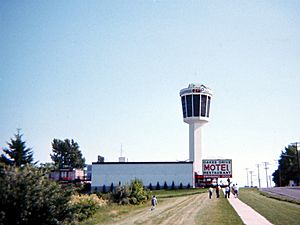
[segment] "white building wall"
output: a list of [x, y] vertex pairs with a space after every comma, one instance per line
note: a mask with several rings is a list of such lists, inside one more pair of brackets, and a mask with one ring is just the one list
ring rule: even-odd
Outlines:
[[146, 187], [151, 183], [154, 188], [158, 181], [162, 188], [166, 181], [169, 187], [171, 186], [173, 181], [174, 181], [175, 186], [179, 186], [181, 182], [183, 186], [187, 186], [188, 184], [193, 185], [193, 162], [172, 162], [174, 163], [167, 162], [157, 163], [159, 162], [147, 163], [129, 163], [92, 163], [92, 188], [105, 186], [108, 187], [113, 183], [115, 187], [120, 181], [122, 185], [129, 184], [133, 179], [137, 178], [141, 180]]

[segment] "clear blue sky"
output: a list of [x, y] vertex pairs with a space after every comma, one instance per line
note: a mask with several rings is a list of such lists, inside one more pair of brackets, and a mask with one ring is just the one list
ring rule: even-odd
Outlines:
[[[203, 153], [205, 158], [233, 158], [234, 178], [243, 186], [246, 182], [246, 167], [257, 172], [255, 164], [267, 161], [274, 164], [282, 149], [291, 142], [300, 141], [300, 1], [125, 1], [0, 1], [0, 102], [1, 106], [0, 129], [0, 147], [7, 147], [6, 143], [20, 127], [28, 146], [33, 148], [35, 160], [50, 162], [51, 144], [53, 138], [73, 139], [79, 144], [87, 164], [97, 160], [97, 155], [103, 155], [107, 161], [117, 161], [122, 143], [124, 156], [130, 161], [165, 161], [184, 160], [188, 158], [188, 125], [183, 123], [179, 91], [193, 82], [202, 83], [211, 88], [214, 93], [211, 105], [211, 121], [203, 129]], [[265, 185], [265, 172], [261, 168], [262, 184]], [[276, 167], [271, 164], [269, 174]], [[257, 186], [257, 175], [253, 181]]]

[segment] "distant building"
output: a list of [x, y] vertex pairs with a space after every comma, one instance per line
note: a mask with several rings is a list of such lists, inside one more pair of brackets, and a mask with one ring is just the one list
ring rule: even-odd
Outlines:
[[151, 186], [155, 188], [158, 183], [162, 189], [165, 182], [170, 188], [173, 182], [176, 187], [183, 186], [183, 187], [192, 186], [193, 182], [193, 162], [124, 162], [107, 162], [101, 163], [93, 162], [92, 165], [92, 190], [102, 190], [103, 186], [110, 187], [111, 185], [115, 186], [128, 184], [136, 178], [141, 180], [146, 187]]
[[66, 181], [71, 182], [77, 180], [83, 181], [84, 179], [84, 171], [81, 169], [65, 168], [61, 168], [63, 169], [53, 170], [51, 171], [49, 177], [51, 179], [57, 181]]

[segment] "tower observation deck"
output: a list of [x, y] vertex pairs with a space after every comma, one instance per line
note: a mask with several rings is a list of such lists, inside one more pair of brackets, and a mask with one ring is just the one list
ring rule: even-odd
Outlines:
[[182, 106], [183, 118], [184, 122], [189, 123], [189, 160], [193, 162], [193, 166], [194, 170], [197, 174], [202, 175], [202, 150], [201, 131], [201, 127], [209, 121], [210, 115], [210, 106], [212, 95], [212, 91], [207, 87], [201, 84], [196, 84], [192, 83], [194, 84], [189, 84], [188, 88], [185, 88], [180, 91], [180, 94]]

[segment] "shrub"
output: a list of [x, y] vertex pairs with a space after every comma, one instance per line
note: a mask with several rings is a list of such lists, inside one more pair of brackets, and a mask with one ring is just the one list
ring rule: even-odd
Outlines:
[[160, 186], [159, 182], [157, 182], [156, 189], [156, 190], [160, 190]]
[[183, 184], [181, 183], [180, 182], [179, 189], [183, 189]]
[[103, 193], [105, 194], [107, 191], [106, 192], [106, 187], [107, 186], [103, 185], [102, 192]]
[[139, 204], [144, 202], [150, 198], [150, 191], [144, 188], [143, 184], [140, 180], [136, 179], [132, 181], [131, 182], [130, 186], [126, 185], [116, 187], [114, 192], [111, 195], [111, 200], [116, 203], [121, 204]]
[[114, 187], [113, 183], [111, 183], [110, 190], [110, 192], [113, 192], [114, 191]]
[[44, 169], [35, 168], [27, 165], [19, 168], [12, 166], [1, 166], [0, 177], [0, 224], [61, 224], [72, 219], [72, 212], [68, 204], [73, 190], [67, 187], [63, 189], [61, 187], [58, 183], [50, 180]]
[[152, 190], [153, 190], [152, 183], [149, 184], [149, 189]]
[[80, 221], [82, 221], [90, 217], [95, 213], [98, 208], [104, 205], [106, 205], [106, 201], [103, 201], [105, 200], [99, 198], [96, 194], [93, 194], [89, 195], [73, 195], [69, 203], [71, 210], [73, 214], [73, 220]]
[[127, 202], [128, 201], [123, 199], [128, 199], [131, 193], [131, 192], [128, 186], [124, 185], [123, 186], [119, 186], [115, 188], [115, 190], [112, 194], [112, 201], [117, 203], [120, 204], [126, 204]]
[[168, 187], [166, 180], [164, 183], [164, 188], [165, 190], [169, 188]]
[[145, 189], [141, 180], [136, 179], [132, 181], [130, 186], [131, 192], [130, 196], [132, 200], [134, 197], [137, 201], [138, 202], [132, 201], [130, 202], [133, 204], [139, 204], [144, 202], [148, 199], [150, 198], [150, 192]]
[[175, 188], [175, 184], [173, 180], [172, 182], [171, 189], [174, 190]]

